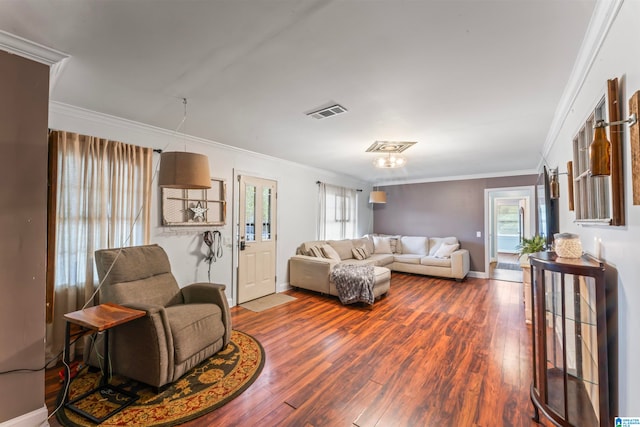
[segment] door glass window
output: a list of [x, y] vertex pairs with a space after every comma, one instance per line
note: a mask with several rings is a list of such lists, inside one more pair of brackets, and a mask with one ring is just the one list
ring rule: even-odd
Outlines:
[[521, 235], [520, 237], [521, 224], [520, 209], [518, 205], [518, 201], [514, 200], [504, 202], [512, 204], [502, 204], [497, 206], [496, 209], [497, 244], [498, 252], [513, 253], [517, 252], [517, 247], [520, 243]]
[[272, 189], [265, 187], [262, 193], [263, 200], [262, 201], [262, 240], [271, 240], [271, 213], [272, 193]]
[[255, 210], [256, 202], [256, 186], [252, 185], [246, 185], [245, 194], [245, 235], [246, 241], [256, 241], [255, 230], [255, 218], [256, 214]]

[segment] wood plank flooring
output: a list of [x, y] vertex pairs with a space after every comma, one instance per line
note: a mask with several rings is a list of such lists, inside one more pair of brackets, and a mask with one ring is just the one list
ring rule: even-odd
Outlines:
[[[391, 290], [370, 309], [362, 306], [342, 306], [337, 298], [300, 290], [287, 291], [298, 300], [258, 313], [238, 307], [232, 308], [233, 327], [257, 337], [266, 351], [266, 362], [262, 374], [242, 395], [212, 413], [184, 425], [189, 427], [216, 426], [435, 426], [537, 426], [531, 420], [532, 408], [529, 398], [531, 378], [531, 332], [524, 322], [521, 284], [470, 278], [463, 283], [393, 272]], [[56, 370], [48, 370], [45, 400], [50, 411], [54, 408], [56, 390], [60, 387]], [[50, 425], [60, 425], [52, 417]]]

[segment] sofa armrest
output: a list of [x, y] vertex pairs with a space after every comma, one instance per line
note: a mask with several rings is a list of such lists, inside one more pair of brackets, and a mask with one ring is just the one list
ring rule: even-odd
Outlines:
[[329, 293], [329, 278], [331, 269], [340, 262], [332, 259], [314, 257], [303, 255], [295, 255], [290, 258], [289, 265], [289, 282], [291, 286], [298, 287], [324, 293]]
[[451, 264], [452, 274], [454, 278], [459, 279], [464, 279], [468, 273], [470, 269], [470, 265], [469, 254], [468, 250], [464, 249], [458, 249], [451, 254]]
[[212, 303], [217, 305], [221, 308], [222, 314], [222, 320], [225, 327], [225, 331], [223, 348], [227, 345], [230, 340], [230, 336], [232, 327], [230, 312], [227, 298], [225, 292], [226, 286], [222, 284], [204, 283], [195, 283], [180, 289], [184, 298], [185, 304], [202, 303]]

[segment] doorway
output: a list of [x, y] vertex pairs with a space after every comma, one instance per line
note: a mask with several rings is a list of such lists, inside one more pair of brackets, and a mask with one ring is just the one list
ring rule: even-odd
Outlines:
[[486, 250], [485, 271], [488, 271], [489, 278], [515, 282], [522, 282], [522, 272], [519, 261], [519, 245], [523, 237], [530, 237], [535, 223], [535, 214], [533, 205], [535, 190], [533, 186], [522, 187], [502, 188], [485, 190], [486, 224], [485, 222]]
[[238, 304], [253, 300], [276, 292], [276, 205], [277, 181], [243, 175], [238, 175], [239, 186], [238, 237], [238, 257], [237, 286]]

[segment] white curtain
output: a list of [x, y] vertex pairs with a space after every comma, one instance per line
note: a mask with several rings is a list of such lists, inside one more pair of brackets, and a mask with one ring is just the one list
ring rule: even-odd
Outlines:
[[50, 135], [50, 153], [57, 175], [53, 199], [55, 203], [55, 212], [50, 212], [50, 225], [55, 220], [55, 234], [49, 233], [49, 245], [54, 245], [53, 260], [48, 261], [53, 268], [53, 274], [48, 275], [53, 284], [53, 322], [47, 324], [46, 341], [47, 360], [60, 352], [63, 348], [65, 323], [63, 314], [83, 308], [95, 291], [97, 283], [93, 254], [96, 249], [144, 244], [148, 243], [149, 233], [152, 168], [152, 149], [134, 146], [114, 141], [60, 131], [52, 131]]
[[356, 204], [357, 190], [323, 183], [319, 183], [318, 211], [317, 240], [346, 239], [356, 237], [357, 213]]

